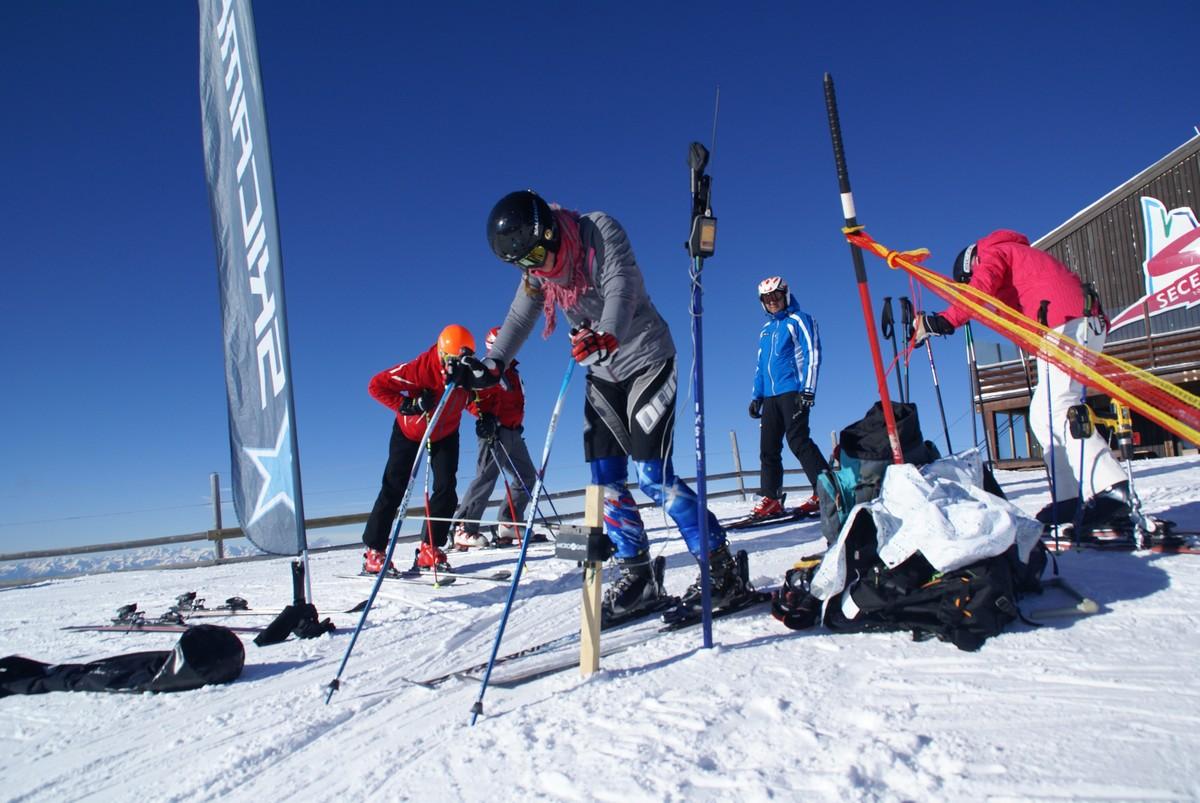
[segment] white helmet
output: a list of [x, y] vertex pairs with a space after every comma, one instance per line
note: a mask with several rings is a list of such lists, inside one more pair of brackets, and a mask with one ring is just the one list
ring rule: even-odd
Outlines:
[[487, 350], [490, 351], [493, 346], [501, 327], [497, 326], [491, 329], [487, 334], [485, 340], [485, 345]]
[[[789, 289], [787, 283], [782, 277], [777, 276], [773, 276], [764, 279], [758, 283], [758, 294], [762, 303], [762, 296], [779, 291], [783, 292], [785, 297], [785, 304], [789, 293]], [[764, 311], [767, 305], [763, 304]]]

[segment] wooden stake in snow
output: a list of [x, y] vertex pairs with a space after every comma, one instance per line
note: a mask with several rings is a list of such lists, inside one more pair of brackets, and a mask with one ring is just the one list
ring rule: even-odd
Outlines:
[[[580, 645], [580, 672], [585, 677], [599, 670], [601, 618], [602, 560], [584, 560]], [[589, 536], [605, 538], [602, 519], [603, 501], [603, 488], [597, 484], [586, 487], [584, 527], [590, 530]]]

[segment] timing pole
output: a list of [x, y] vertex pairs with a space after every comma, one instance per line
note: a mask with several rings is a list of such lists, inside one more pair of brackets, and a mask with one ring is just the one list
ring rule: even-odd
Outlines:
[[[880, 347], [874, 324], [872, 307], [864, 262], [860, 249], [851, 244], [850, 248], [868, 340], [875, 372], [878, 390], [894, 461], [899, 464], [904, 462], [893, 410], [887, 387]], [[845, 158], [833, 80], [827, 72], [824, 77], [824, 86], [828, 117], [846, 230], [859, 228]]]

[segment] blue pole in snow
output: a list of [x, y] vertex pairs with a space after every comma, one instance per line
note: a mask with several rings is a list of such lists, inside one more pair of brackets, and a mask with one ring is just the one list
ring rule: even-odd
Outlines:
[[713, 647], [712, 630], [710, 562], [711, 544], [707, 503], [703, 385], [702, 289], [700, 276], [703, 266], [703, 259], [698, 256], [693, 259], [691, 274], [692, 289], [691, 308], [692, 336], [694, 343], [693, 383], [695, 398], [695, 431], [697, 476], [696, 486], [701, 556], [700, 560], [703, 645], [705, 649]]
[[411, 468], [409, 478], [394, 527], [386, 552], [383, 568], [378, 574], [347, 649], [336, 675], [329, 685], [325, 703], [329, 703], [333, 695], [340, 687], [340, 679], [345, 668], [386, 574], [386, 567], [390, 566], [401, 527], [405, 519], [417, 472], [422, 462], [421, 457], [426, 451], [426, 446], [456, 384], [452, 381], [447, 381], [443, 395], [430, 417]]
[[712, 648], [712, 616], [710, 562], [711, 544], [707, 503], [703, 379], [702, 290], [701, 276], [704, 258], [713, 255], [715, 247], [716, 220], [711, 211], [711, 178], [704, 173], [709, 160], [709, 151], [700, 143], [694, 142], [689, 146], [688, 162], [691, 174], [692, 214], [691, 232], [686, 246], [692, 258], [690, 271], [691, 287], [691, 329], [694, 351], [692, 380], [695, 397], [695, 425], [697, 514], [699, 522], [702, 625], [704, 648]]
[[522, 573], [531, 536], [538, 498], [542, 490], [544, 474], [546, 470], [557, 425], [576, 362], [571, 357], [551, 415], [540, 465], [536, 478], [525, 524], [520, 553], [513, 576], [492, 649], [476, 701], [473, 705], [470, 723], [473, 726], [482, 710], [482, 703], [499, 650], [504, 632]]

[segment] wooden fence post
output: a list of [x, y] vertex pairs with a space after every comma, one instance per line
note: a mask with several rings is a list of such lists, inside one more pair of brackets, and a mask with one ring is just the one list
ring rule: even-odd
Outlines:
[[[214, 518], [214, 531], [219, 532], [222, 528], [222, 518], [221, 501], [219, 477], [219, 473], [213, 472], [210, 476], [211, 494]], [[215, 539], [215, 547], [216, 559], [219, 561], [224, 558], [223, 539], [218, 536]]]
[[732, 447], [734, 467], [742, 502], [747, 500], [743, 479], [739, 448], [735, 430], [730, 430], [730, 435]]

